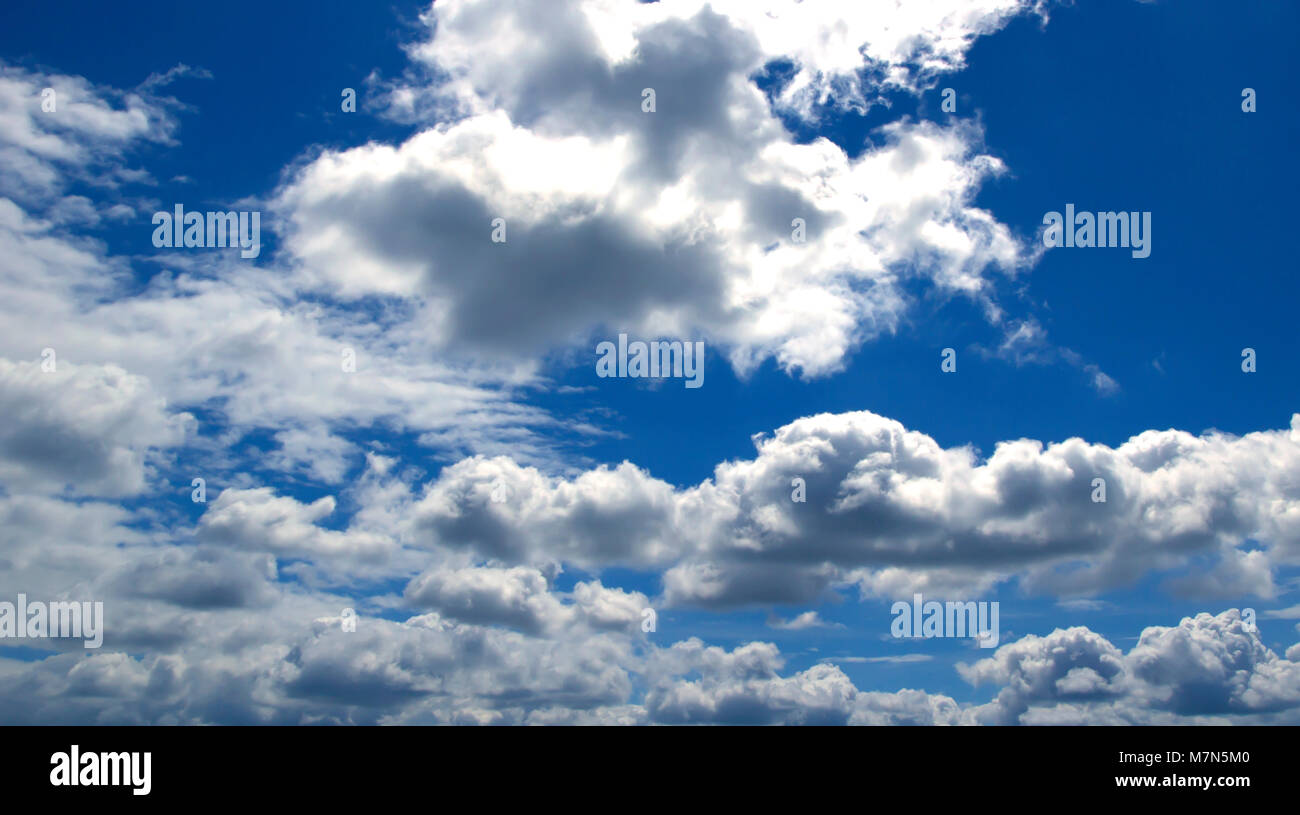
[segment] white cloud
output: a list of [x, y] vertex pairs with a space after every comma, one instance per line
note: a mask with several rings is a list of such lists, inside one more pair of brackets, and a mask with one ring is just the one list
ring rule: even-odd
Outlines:
[[498, 568], [486, 567], [435, 568], [414, 578], [405, 590], [405, 599], [415, 606], [433, 609], [445, 618], [478, 625], [500, 625], [534, 635], [554, 635], [563, 629], [583, 625], [591, 629], [634, 633], [641, 630], [642, 610], [649, 606], [649, 601], [643, 594], [604, 587], [599, 581], [577, 583], [568, 598], [552, 591], [553, 576], [531, 567]]
[[[133, 143], [144, 141], [169, 143], [176, 124], [169, 109], [175, 100], [156, 97], [147, 86], [129, 93], [94, 85], [81, 77], [35, 72], [0, 62], [0, 195], [29, 200], [48, 200], [61, 190], [69, 177], [85, 179], [101, 186], [114, 186], [126, 171], [123, 159]], [[54, 111], [43, 110], [44, 90], [53, 89]]]
[[324, 528], [316, 523], [333, 514], [337, 503], [332, 496], [326, 496], [306, 505], [290, 497], [275, 496], [270, 488], [261, 487], [252, 489], [225, 489], [207, 509], [200, 520], [197, 536], [201, 541], [272, 553], [280, 557], [345, 556], [365, 561], [385, 558], [394, 549], [392, 542], [381, 536], [363, 530], [342, 532]]
[[[1197, 577], [1181, 579], [1173, 587], [1188, 596], [1211, 598], [1237, 593], [1271, 598], [1273, 569], [1296, 562], [1300, 497], [1295, 488], [1300, 453], [1293, 429], [1236, 436], [1149, 430], [1114, 448], [1077, 439], [1049, 444], [1027, 439], [1003, 442], [984, 460], [968, 447], [942, 448], [930, 437], [870, 412], [804, 417], [756, 440], [756, 458], [719, 463], [713, 478], [691, 488], [676, 488], [629, 464], [592, 470], [569, 479], [549, 476], [500, 457], [467, 459], [443, 471], [411, 509], [416, 536], [448, 549], [524, 564], [557, 560], [589, 568], [616, 565], [661, 566], [667, 603], [714, 606], [809, 602], [836, 585], [856, 584], [868, 595], [908, 598], [914, 591], [982, 594], [1004, 579], [1018, 578], [1029, 591], [1083, 596], [1127, 585], [1150, 573], [1195, 567], [1198, 555], [1220, 557], [1213, 584]], [[806, 479], [808, 501], [792, 502], [788, 487], [794, 477]], [[1095, 478], [1106, 479], [1106, 502], [1093, 502]], [[507, 501], [492, 501], [493, 484], [503, 484]], [[1262, 547], [1243, 551], [1254, 538]]]
[[114, 366], [76, 365], [66, 360], [60, 361], [55, 354], [52, 370], [43, 370], [41, 362], [14, 362], [0, 358], [0, 413], [7, 418], [0, 428], [0, 480], [16, 491], [70, 491], [84, 495], [123, 496], [138, 494], [145, 489], [150, 455], [181, 444], [194, 423], [191, 415], [169, 413], [164, 399], [153, 391], [150, 382]]
[[806, 611], [788, 620], [775, 617], [769, 619], [768, 626], [780, 630], [789, 630], [794, 631], [828, 627], [843, 627], [836, 624], [831, 624], [821, 619], [817, 611]]
[[[857, 71], [877, 70], [874, 81], [913, 87], [915, 77], [957, 67], [969, 42], [1029, 6], [1016, 2], [944, 3], [922, 12], [889, 3], [853, 11], [812, 4], [572, 3], [541, 6], [487, 2], [438, 3], [426, 18], [437, 34], [411, 52], [436, 70], [437, 80], [394, 97], [409, 101], [427, 91], [451, 98], [456, 117], [441, 103], [442, 120], [395, 147], [372, 145], [325, 153], [300, 169], [276, 198], [304, 286], [354, 297], [370, 293], [427, 301], [434, 345], [534, 358], [558, 346], [587, 343], [593, 331], [613, 326], [649, 336], [702, 336], [719, 343], [742, 374], [772, 356], [785, 370], [815, 377], [839, 370], [859, 342], [896, 328], [908, 304], [903, 279], [920, 276], [944, 292], [974, 297], [994, 315], [988, 269], [1011, 273], [1027, 260], [1007, 228], [971, 203], [982, 180], [1005, 169], [996, 159], [979, 153], [980, 132], [971, 124], [894, 123], [881, 130], [881, 144], [852, 159], [825, 138], [799, 145], [751, 77], [773, 58], [797, 59], [802, 70], [783, 98], [796, 108], [834, 83], [858, 84]], [[492, 243], [490, 222], [499, 216], [507, 223], [507, 242]], [[642, 113], [640, 95], [647, 86], [657, 91], [656, 112]], [[792, 238], [795, 218], [805, 221], [807, 243]]]
[[958, 668], [971, 683], [991, 682], [1001, 687], [995, 701], [972, 711], [979, 723], [1167, 723], [1180, 717], [1244, 716], [1294, 712], [1300, 702], [1300, 664], [1277, 656], [1245, 628], [1236, 609], [1214, 616], [1204, 613], [1183, 620], [1177, 626], [1145, 628], [1136, 646], [1126, 655], [1087, 628], [1058, 629], [1046, 637], [1031, 636], [999, 648], [995, 656]]

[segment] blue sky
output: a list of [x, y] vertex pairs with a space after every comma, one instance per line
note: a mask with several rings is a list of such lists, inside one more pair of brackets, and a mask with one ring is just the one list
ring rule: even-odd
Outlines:
[[[46, 682], [48, 703], [0, 712], [7, 721], [446, 722], [790, 722], [1295, 721], [1300, 702], [1296, 639], [1300, 490], [1289, 193], [1297, 187], [1294, 5], [1241, 8], [1210, 2], [1015, 3], [881, 4], [845, 23], [850, 47], [810, 35], [837, 23], [836, 4], [761, 4], [788, 16], [778, 30], [734, 4], [661, 3], [663, 12], [582, 4], [483, 3], [225, 4], [221, 15], [137, 2], [100, 21], [65, 3], [11, 3], [0, 38], [3, 241], [10, 241], [12, 300], [0, 402], [20, 417], [0, 446], [1, 516], [13, 523], [2, 593], [107, 599], [111, 615], [103, 651], [30, 640], [0, 650], [0, 683]], [[967, 639], [893, 639], [890, 604], [917, 589], [936, 600], [999, 601], [1002, 645], [995, 656]], [[190, 210], [261, 210], [262, 255], [155, 248], [149, 216], [180, 201]], [[597, 375], [594, 347], [619, 335], [706, 342], [704, 387]], [[1075, 208], [1151, 212], [1151, 257], [1116, 248], [1043, 249], [1043, 215]], [[68, 678], [79, 661], [119, 676], [100, 702]], [[39, 109], [46, 85], [89, 111], [73, 123]], [[768, 227], [815, 211], [806, 249]], [[494, 250], [483, 214], [507, 213], [511, 238]], [[338, 347], [359, 348], [358, 373], [338, 378]], [[1079, 485], [1102, 473], [1112, 496], [1098, 506]], [[657, 81], [658, 111], [646, 114], [631, 91]], [[358, 633], [337, 630], [343, 603], [361, 612]], [[790, 476], [809, 479], [808, 503], [790, 502]], [[222, 658], [245, 660], [239, 678], [217, 681]], [[47, 345], [67, 374], [36, 374]], [[1046, 676], [1025, 666], [1040, 652], [1056, 654]], [[340, 110], [340, 89], [357, 89], [358, 112]], [[656, 631], [640, 631], [642, 606], [658, 610]], [[194, 476], [206, 478], [207, 502], [189, 500]], [[942, 348], [956, 349], [956, 373], [940, 370]], [[491, 654], [451, 668], [446, 653]], [[1258, 110], [1242, 111], [1242, 88], [1254, 88]], [[503, 505], [486, 498], [497, 483], [510, 485]], [[175, 691], [145, 699], [148, 680]]]

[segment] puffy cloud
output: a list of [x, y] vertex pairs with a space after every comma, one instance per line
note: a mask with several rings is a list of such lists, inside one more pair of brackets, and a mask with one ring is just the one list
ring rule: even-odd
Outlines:
[[336, 500], [329, 495], [306, 505], [291, 497], [276, 496], [270, 488], [261, 487], [252, 489], [231, 489], [223, 491], [202, 516], [197, 534], [200, 540], [216, 545], [229, 545], [251, 550], [268, 552], [281, 557], [352, 557], [359, 560], [373, 560], [385, 558], [395, 546], [383, 536], [363, 530], [336, 531], [321, 527], [316, 523], [335, 512]]
[[1143, 690], [1153, 707], [1170, 710], [1181, 715], [1268, 712], [1293, 708], [1300, 703], [1300, 664], [1276, 657], [1243, 622], [1234, 610], [1215, 616], [1204, 613], [1185, 619], [1176, 627], [1152, 627], [1146, 629], [1127, 659], [1132, 675], [1151, 688]]
[[276, 597], [269, 584], [276, 576], [275, 560], [265, 555], [249, 555], [221, 549], [190, 547], [176, 547], [150, 552], [122, 566], [107, 577], [108, 584], [126, 596], [158, 600], [193, 609], [249, 608], [270, 606]]
[[[434, 544], [512, 563], [569, 562], [588, 568], [615, 565], [661, 565], [667, 602], [717, 607], [814, 601], [832, 587], [856, 584], [865, 594], [905, 598], [915, 591], [981, 593], [1011, 577], [1035, 591], [1086, 595], [1129, 584], [1147, 573], [1198, 566], [1201, 556], [1216, 555], [1237, 568], [1215, 570], [1215, 585], [1187, 578], [1174, 585], [1184, 595], [1216, 597], [1229, 590], [1271, 597], [1273, 569], [1296, 562], [1300, 453], [1295, 430], [1265, 431], [1238, 437], [1216, 432], [1147, 431], [1114, 448], [1076, 438], [1049, 444], [1027, 439], [1003, 442], [983, 461], [969, 447], [943, 448], [929, 436], [867, 411], [804, 417], [756, 439], [757, 457], [718, 464], [713, 478], [691, 488], [676, 488], [629, 464], [592, 470], [569, 479], [547, 476], [503, 458], [466, 460], [444, 470], [412, 507], [413, 527]], [[807, 502], [791, 501], [789, 484], [795, 477], [806, 479]], [[1106, 480], [1106, 501], [1093, 501], [1097, 477]]]
[[617, 564], [646, 565], [667, 562], [681, 549], [676, 520], [707, 519], [710, 508], [698, 501], [681, 501], [671, 486], [626, 463], [614, 468], [602, 467], [570, 479], [548, 476], [531, 467], [521, 467], [507, 457], [472, 457], [444, 469], [410, 510], [416, 531], [440, 545], [510, 562], [538, 562], [558, 559], [581, 566]]
[[516, 566], [510, 569], [476, 568], [436, 571], [422, 575], [411, 582], [404, 595], [414, 604], [435, 609], [445, 617], [473, 624], [498, 624], [536, 635], [565, 623], [571, 614], [550, 591], [546, 577], [539, 570]]
[[152, 536], [140, 529], [135, 516], [119, 505], [87, 500], [70, 501], [48, 496], [26, 494], [0, 496], [0, 583], [11, 593], [24, 592], [38, 600], [65, 596], [89, 599], [96, 578], [121, 566], [124, 559], [148, 548]]
[[650, 607], [650, 600], [642, 593], [604, 586], [597, 580], [578, 583], [574, 588], [572, 595], [575, 606], [584, 623], [595, 630], [617, 631], [640, 630], [647, 617], [644, 612]]
[[0, 428], [0, 481], [15, 491], [71, 491], [82, 495], [121, 496], [138, 494], [145, 488], [150, 455], [182, 443], [194, 420], [187, 414], [170, 414], [165, 399], [153, 391], [150, 381], [113, 366], [75, 365], [54, 355], [47, 370], [41, 362], [15, 362], [0, 358], [0, 411], [7, 419]]
[[1083, 701], [1104, 700], [1122, 695], [1125, 677], [1122, 653], [1104, 638], [1081, 626], [1057, 631], [1045, 637], [1030, 636], [998, 649], [994, 655], [971, 666], [959, 665], [958, 670], [966, 680], [974, 684], [989, 682], [1002, 686], [988, 714], [990, 723], [1013, 724], [1032, 706], [1051, 701]]
[[279, 469], [286, 471], [303, 470], [313, 479], [323, 483], [339, 484], [350, 469], [350, 459], [357, 455], [356, 446], [330, 433], [322, 422], [310, 428], [293, 428], [282, 431], [275, 436], [281, 447], [273, 456]]
[[994, 656], [957, 669], [972, 683], [990, 682], [1002, 686], [995, 701], [970, 711], [980, 723], [1174, 723], [1180, 721], [1224, 721], [1223, 716], [1236, 716], [1248, 721], [1270, 721], [1283, 711], [1292, 721], [1300, 703], [1300, 664], [1272, 653], [1243, 623], [1235, 608], [1215, 616], [1205, 613], [1183, 619], [1177, 627], [1147, 627], [1130, 653], [1122, 653], [1103, 638], [1084, 628], [1059, 629], [1045, 637], [1031, 636], [999, 648]]
[[[913, 87], [912, 76], [955, 68], [969, 42], [1029, 6], [1023, 3], [939, 4], [922, 14], [888, 3], [851, 13], [812, 4], [576, 3], [542, 6], [485, 1], [436, 4], [427, 16], [434, 37], [411, 53], [433, 69], [432, 87], [405, 88], [393, 98], [408, 101], [428, 91], [441, 98], [439, 122], [395, 147], [374, 144], [325, 153], [299, 169], [275, 199], [304, 285], [354, 298], [369, 294], [419, 299], [436, 317], [428, 326], [435, 345], [532, 358], [556, 346], [586, 342], [597, 330], [625, 330], [648, 336], [704, 336], [723, 345], [734, 367], [746, 373], [771, 356], [786, 370], [816, 376], [839, 370], [857, 343], [895, 327], [907, 305], [903, 278], [920, 276], [943, 290], [991, 303], [986, 268], [1012, 271], [1026, 260], [1008, 229], [971, 203], [981, 180], [1004, 169], [996, 159], [977, 152], [981, 134], [970, 124], [893, 123], [882, 130], [882, 143], [853, 158], [825, 138], [798, 144], [778, 114], [833, 83], [858, 84], [858, 72], [875, 70], [874, 82]], [[775, 107], [754, 82], [755, 72], [780, 59], [797, 60], [798, 73]], [[491, 240], [494, 218], [507, 223], [505, 243]], [[640, 109], [646, 87], [657, 93], [654, 113]]]
[[642, 593], [604, 587], [599, 581], [577, 583], [568, 599], [551, 590], [552, 576], [530, 567], [497, 568], [489, 567], [439, 568], [425, 572], [412, 580], [404, 592], [405, 599], [415, 606], [434, 609], [444, 618], [479, 625], [500, 625], [534, 635], [553, 635], [563, 629], [582, 625], [590, 629], [630, 633], [640, 631], [643, 610], [649, 607], [649, 600]]
[[871, 692], [860, 692], [856, 697], [849, 724], [854, 725], [922, 726], [971, 724], [969, 714], [950, 697], [917, 690], [904, 689], [893, 693]]
[[0, 659], [0, 717], [9, 722], [62, 721], [197, 723], [646, 723], [813, 724], [1254, 723], [1300, 721], [1300, 667], [1263, 647], [1255, 633], [1244, 631], [1237, 611], [1186, 618], [1176, 627], [1149, 627], [1127, 655], [1085, 627], [1060, 630], [1006, 644], [988, 658], [957, 668], [969, 682], [994, 685], [996, 697], [988, 704], [960, 704], [947, 696], [910, 688], [890, 693], [858, 689], [832, 661], [791, 672], [776, 645], [756, 641], [727, 650], [691, 638], [663, 648], [631, 636], [570, 627], [541, 638], [499, 627], [456, 622], [431, 612], [399, 623], [365, 616], [350, 634], [332, 623], [303, 625], [318, 604], [286, 596], [261, 625], [201, 624], [175, 653], [138, 658], [116, 651], [59, 654], [32, 663]]
[[446, 723], [487, 723], [517, 721], [530, 710], [561, 708], [581, 710], [623, 703], [631, 692], [630, 678], [621, 665], [630, 658], [625, 642], [603, 635], [571, 641], [564, 645], [499, 629], [460, 625], [444, 620], [435, 614], [414, 618], [401, 625], [366, 619], [354, 635], [333, 630], [321, 632], [289, 653], [283, 672], [286, 692], [295, 697], [348, 708], [379, 709], [359, 715], [379, 716], [384, 713], [410, 721], [434, 721]]
[[767, 643], [750, 643], [729, 653], [713, 646], [706, 647], [696, 638], [678, 644], [655, 656], [661, 664], [651, 668], [651, 677], [667, 668], [672, 675], [697, 671], [703, 676], [693, 681], [672, 677], [659, 679], [646, 694], [646, 708], [653, 721], [672, 724], [846, 724], [857, 689], [837, 666], [820, 664], [788, 677], [781, 677], [777, 672], [784, 662], [775, 647]]
[[[593, 84], [616, 82], [619, 70], [645, 57], [643, 52], [707, 32], [741, 55], [717, 54], [715, 60], [735, 59], [737, 72], [745, 76], [774, 61], [790, 62], [793, 74], [779, 96], [783, 108], [807, 117], [814, 106], [831, 102], [860, 107], [877, 86], [919, 89], [937, 74], [962, 68], [966, 51], [976, 37], [996, 31], [1014, 15], [1028, 11], [1042, 12], [1042, 3], [1019, 0], [947, 0], [919, 5], [893, 0], [863, 3], [848, 7], [830, 0], [668, 0], [652, 4], [624, 3], [613, 0], [586, 0], [548, 7], [491, 0], [438, 3], [424, 17], [437, 36], [411, 50], [414, 57], [450, 77], [444, 93], [471, 110], [486, 104], [537, 114], [561, 100], [580, 106]], [[411, 88], [396, 101], [411, 104]], [[534, 70], [518, 70], [521, 63]]]

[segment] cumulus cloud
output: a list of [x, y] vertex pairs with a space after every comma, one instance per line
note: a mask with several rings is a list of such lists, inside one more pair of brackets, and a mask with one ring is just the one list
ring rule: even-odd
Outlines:
[[331, 495], [306, 504], [291, 497], [275, 495], [271, 488], [224, 490], [202, 516], [197, 533], [198, 539], [210, 543], [272, 553], [280, 557], [347, 556], [362, 560], [383, 558], [393, 548], [392, 541], [364, 530], [341, 532], [323, 527], [317, 523], [333, 514], [337, 503]]
[[[916, 87], [917, 78], [957, 67], [970, 41], [1030, 7], [1023, 3], [940, 4], [922, 13], [891, 4], [847, 12], [796, 4], [576, 2], [546, 6], [485, 1], [437, 3], [426, 17], [435, 34], [410, 53], [429, 68], [432, 86], [394, 91], [398, 104], [431, 92], [440, 120], [396, 147], [376, 144], [323, 154], [296, 172], [275, 201], [287, 225], [286, 243], [307, 286], [356, 298], [370, 293], [429, 302], [431, 339], [438, 345], [532, 358], [556, 346], [587, 342], [595, 331], [626, 330], [648, 336], [705, 336], [724, 345], [732, 364], [744, 374], [771, 356], [786, 370], [816, 376], [839, 370], [857, 343], [896, 327], [907, 305], [904, 281], [917, 276], [947, 293], [963, 293], [991, 307], [988, 268], [1011, 273], [1026, 260], [1008, 229], [971, 202], [982, 180], [1005, 169], [979, 150], [980, 134], [971, 124], [892, 123], [880, 132], [880, 144], [853, 158], [824, 138], [800, 144], [783, 125], [779, 114], [812, 116], [809, 106], [833, 85]], [[798, 70], [777, 101], [769, 100], [752, 78], [773, 60], [794, 60]], [[496, 217], [507, 225], [505, 243], [490, 239]], [[655, 112], [642, 112], [642, 91], [655, 91]]]
[[[780, 60], [791, 62], [794, 75], [779, 97], [783, 107], [804, 115], [833, 98], [840, 105], [859, 106], [880, 86], [918, 90], [937, 74], [959, 69], [974, 38], [1000, 29], [1012, 16], [1027, 12], [1043, 13], [1042, 3], [1019, 0], [946, 1], [920, 5], [888, 0], [846, 7], [831, 0], [757, 0], [670, 0], [653, 4], [585, 0], [548, 8], [490, 0], [436, 4], [423, 18], [438, 29], [436, 37], [411, 49], [414, 58], [450, 76], [442, 93], [470, 109], [489, 102], [514, 111], [529, 103], [539, 110], [537, 94], [563, 94], [559, 82], [594, 74], [596, 83], [638, 58], [646, 46], [674, 36], [684, 40], [706, 25], [716, 26], [715, 34], [745, 45], [749, 70]], [[527, 72], [515, 70], [514, 56], [546, 70]], [[410, 89], [398, 101], [411, 101]]]
[[[630, 464], [594, 469], [571, 479], [548, 476], [531, 467], [521, 467], [511, 459], [474, 457], [445, 468], [411, 509], [411, 521], [417, 533], [436, 544], [510, 562], [534, 562], [560, 560], [582, 566], [662, 564], [673, 558], [685, 543], [678, 534], [677, 519], [688, 522], [694, 517], [707, 522], [711, 507], [702, 501], [681, 501], [674, 488]], [[505, 500], [493, 501], [493, 492], [497, 489]]]
[[0, 358], [0, 411], [7, 419], [0, 428], [0, 480], [15, 491], [70, 491], [84, 495], [121, 496], [139, 494], [145, 487], [149, 456], [180, 444], [194, 423], [190, 414], [169, 413], [165, 399], [153, 391], [149, 381], [114, 366], [75, 365], [54, 355], [40, 362], [15, 362]]
[[563, 623], [568, 611], [549, 590], [547, 579], [540, 571], [523, 567], [508, 569], [475, 568], [432, 572], [416, 578], [406, 589], [406, 598], [416, 604], [436, 609], [445, 616], [470, 623], [494, 623], [536, 634]]
[[[729, 652], [691, 639], [655, 653], [648, 669], [652, 688], [645, 702], [651, 720], [676, 723], [784, 724], [967, 724], [1208, 723], [1294, 721], [1300, 708], [1300, 664], [1277, 656], [1246, 630], [1236, 609], [1215, 616], [1205, 613], [1184, 619], [1175, 627], [1148, 627], [1127, 655], [1087, 628], [1058, 629], [1045, 637], [1031, 635], [999, 648], [993, 656], [957, 670], [974, 685], [993, 684], [998, 690], [992, 703], [962, 706], [947, 696], [906, 689], [891, 693], [859, 691], [834, 664], [823, 664], [782, 677], [783, 658], [772, 644], [752, 643]], [[693, 671], [700, 679], [684, 678]]]
[[33, 597], [90, 596], [96, 578], [121, 566], [124, 557], [149, 548], [153, 537], [141, 528], [133, 514], [118, 504], [81, 499], [71, 500], [47, 495], [22, 494], [0, 496], [0, 581], [10, 593], [25, 592]]
[[[754, 641], [728, 650], [691, 638], [670, 644], [644, 635], [635, 624], [645, 597], [588, 581], [566, 594], [552, 591], [547, 574], [521, 567], [450, 569], [414, 580], [408, 590], [410, 598], [439, 609], [398, 622], [362, 613], [354, 633], [338, 627], [340, 600], [277, 584], [269, 560], [210, 549], [141, 554], [133, 566], [110, 573], [100, 588], [125, 592], [114, 603], [141, 602], [142, 606], [114, 606], [131, 624], [115, 627], [102, 652], [67, 651], [33, 661], [0, 660], [0, 717], [10, 722], [191, 723], [426, 723], [1027, 724], [1056, 722], [1181, 723], [1294, 721], [1300, 706], [1300, 666], [1266, 648], [1235, 610], [1183, 619], [1176, 627], [1148, 627], [1128, 654], [1084, 627], [1024, 637], [957, 671], [976, 687], [994, 686], [992, 702], [965, 704], [915, 688], [889, 692], [859, 689], [831, 659], [793, 672], [775, 644]], [[191, 563], [212, 573], [201, 582]]]
[[181, 607], [197, 609], [244, 608], [267, 607], [275, 600], [275, 593], [268, 584], [276, 578], [275, 559], [265, 556], [251, 556], [216, 548], [174, 547], [149, 552], [115, 570], [106, 579], [107, 583], [125, 596], [161, 600]]
[[1274, 654], [1242, 621], [1236, 609], [1214, 616], [1203, 612], [1172, 627], [1153, 626], [1144, 630], [1136, 646], [1126, 655], [1086, 628], [1059, 629], [1045, 637], [1030, 636], [999, 649], [994, 656], [958, 669], [972, 683], [990, 682], [1002, 687], [995, 701], [971, 711], [978, 722], [1002, 724], [1027, 723], [1168, 723], [1181, 717], [1262, 716], [1287, 711], [1293, 719], [1300, 697], [1300, 664]]
[[604, 587], [599, 581], [579, 582], [567, 598], [553, 591], [551, 584], [553, 576], [529, 567], [498, 568], [486, 567], [440, 568], [426, 572], [413, 579], [404, 592], [405, 599], [415, 606], [434, 609], [444, 618], [480, 625], [499, 625], [535, 635], [553, 634], [565, 628], [582, 625], [597, 630], [639, 632], [643, 609], [649, 608], [649, 601], [643, 594]]
[[657, 657], [670, 666], [673, 673], [700, 672], [704, 676], [696, 681], [678, 679], [657, 683], [647, 695], [646, 708], [653, 721], [672, 724], [722, 723], [733, 724], [802, 724], [817, 725], [846, 724], [856, 689], [839, 668], [832, 665], [820, 664], [788, 677], [779, 677], [778, 670], [784, 663], [774, 645], [766, 643], [752, 643], [728, 653], [717, 647], [706, 647], [697, 639], [675, 645]]
[[[809, 602], [836, 586], [857, 585], [865, 594], [895, 598], [921, 591], [983, 593], [1005, 579], [1016, 578], [1030, 591], [1088, 595], [1129, 584], [1148, 573], [1198, 566], [1198, 558], [1214, 555], [1235, 566], [1216, 569], [1213, 585], [1193, 575], [1172, 584], [1179, 594], [1212, 598], [1235, 592], [1271, 597], [1273, 570], [1295, 562], [1300, 495], [1295, 488], [1300, 455], [1295, 428], [1236, 436], [1215, 432], [1147, 431], [1114, 448], [1076, 438], [1049, 444], [1027, 439], [1003, 442], [984, 460], [970, 447], [943, 448], [929, 436], [867, 411], [806, 417], [756, 438], [757, 457], [718, 464], [712, 480], [678, 489], [627, 463], [566, 478], [548, 476], [505, 459], [470, 458], [444, 470], [411, 507], [413, 528], [437, 545], [521, 565], [556, 560], [590, 566], [659, 565], [668, 603], [711, 606]], [[788, 486], [795, 477], [806, 479], [807, 502], [792, 502]], [[1093, 501], [1098, 477], [1106, 482], [1106, 501]], [[510, 500], [492, 501], [492, 488], [498, 483]]]

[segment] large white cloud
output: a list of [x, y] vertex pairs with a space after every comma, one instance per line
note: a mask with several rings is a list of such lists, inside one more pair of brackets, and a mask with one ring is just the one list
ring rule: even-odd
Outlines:
[[[468, 108], [490, 103], [513, 110], [528, 104], [541, 111], [539, 93], [561, 94], [560, 85], [567, 82], [572, 96], [628, 63], [662, 37], [688, 38], [706, 25], [716, 26], [711, 32], [745, 44], [743, 72], [747, 74], [777, 59], [790, 62], [795, 75], [780, 95], [782, 106], [806, 117], [817, 104], [859, 105], [873, 100], [878, 87], [923, 88], [936, 74], [959, 69], [974, 38], [997, 30], [1014, 15], [1030, 11], [1043, 14], [1043, 4], [1034, 0], [940, 0], [922, 4], [893, 0], [875, 0], [847, 5], [831, 0], [667, 0], [650, 4], [612, 0], [593, 0], [545, 5], [493, 0], [458, 0], [436, 3], [423, 19], [438, 31], [436, 37], [411, 49], [413, 57], [450, 75], [444, 92]], [[538, 70], [518, 71], [520, 62]]]
[[[441, 120], [396, 147], [375, 144], [325, 153], [299, 170], [276, 199], [287, 228], [286, 241], [307, 286], [348, 297], [372, 294], [418, 298], [431, 304], [430, 334], [439, 345], [534, 357], [562, 344], [586, 342], [594, 330], [627, 330], [644, 335], [704, 337], [721, 344], [742, 373], [773, 356], [785, 370], [818, 376], [840, 369], [857, 343], [897, 326], [908, 304], [905, 281], [912, 276], [983, 302], [994, 316], [988, 270], [1012, 272], [1027, 259], [1007, 228], [971, 203], [982, 179], [1004, 170], [998, 160], [979, 152], [980, 133], [972, 125], [895, 122], [881, 130], [879, 144], [852, 158], [826, 139], [798, 144], [752, 76], [774, 59], [794, 59], [801, 70], [783, 98], [792, 103], [831, 83], [861, 84], [858, 72], [877, 70], [877, 83], [912, 85], [905, 77], [955, 67], [974, 36], [995, 29], [1026, 3], [938, 4], [922, 13], [889, 3], [848, 13], [815, 4], [606, 3], [524, 4], [486, 1], [437, 4], [427, 17], [436, 34], [411, 52], [434, 69], [432, 83], [393, 94], [398, 101], [427, 92], [453, 101], [435, 106]], [[495, 217], [507, 222], [506, 243], [491, 241]], [[653, 114], [640, 108], [646, 87], [657, 93]], [[794, 238], [794, 219], [806, 225], [806, 243]]]
[[[663, 567], [666, 602], [712, 606], [807, 602], [834, 585], [857, 584], [865, 594], [907, 598], [914, 590], [980, 593], [1013, 576], [1031, 591], [1069, 595], [1097, 593], [1130, 584], [1145, 574], [1192, 566], [1200, 555], [1218, 561], [1215, 581], [1184, 577], [1174, 588], [1188, 596], [1220, 597], [1232, 592], [1271, 598], [1275, 569], [1295, 563], [1300, 535], [1300, 415], [1288, 429], [1235, 436], [1214, 432], [1147, 431], [1114, 448], [1076, 438], [1050, 444], [1024, 438], [1002, 443], [984, 460], [969, 447], [943, 448], [929, 436], [870, 412], [810, 416], [756, 438], [757, 457], [718, 464], [713, 478], [693, 487], [676, 488], [627, 463], [567, 478], [548, 476], [502, 457], [468, 459], [444, 470], [410, 509], [410, 532], [416, 540], [514, 563], [570, 562], [589, 567], [631, 565]], [[794, 479], [803, 479], [805, 502], [795, 501]], [[1105, 502], [1100, 498], [1096, 478], [1105, 481]]]

